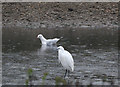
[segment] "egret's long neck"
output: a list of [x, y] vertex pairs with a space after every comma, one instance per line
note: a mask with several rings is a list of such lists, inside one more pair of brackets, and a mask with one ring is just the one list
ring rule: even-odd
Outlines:
[[64, 49], [59, 49], [58, 53], [59, 51], [59, 53], [64, 51]]
[[40, 37], [42, 43], [43, 43], [47, 40], [43, 37], [44, 36]]
[[64, 48], [61, 48], [62, 51], [64, 51]]

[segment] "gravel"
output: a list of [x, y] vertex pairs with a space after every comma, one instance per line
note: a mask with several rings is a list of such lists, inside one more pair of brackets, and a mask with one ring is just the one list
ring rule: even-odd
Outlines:
[[15, 2], [13, 3], [2, 3], [3, 7], [2, 8], [2, 21], [3, 27], [19, 27], [35, 29], [42, 28], [64, 28], [62, 27], [72, 28], [91, 27], [118, 27], [118, 3], [116, 2], [29, 2]]

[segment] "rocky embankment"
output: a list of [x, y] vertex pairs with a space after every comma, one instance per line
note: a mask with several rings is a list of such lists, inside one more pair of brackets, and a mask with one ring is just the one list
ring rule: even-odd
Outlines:
[[46, 2], [36, 3], [30, 3], [26, 2], [28, 3], [3, 3], [2, 12], [2, 19], [3, 27], [15, 27], [34, 28], [47, 28], [68, 27], [72, 28], [89, 27], [118, 27], [118, 3], [104, 2], [100, 3], [96, 2], [88, 3], [84, 2], [76, 3], [59, 3], [53, 2], [55, 3], [50, 2], [44, 3]]

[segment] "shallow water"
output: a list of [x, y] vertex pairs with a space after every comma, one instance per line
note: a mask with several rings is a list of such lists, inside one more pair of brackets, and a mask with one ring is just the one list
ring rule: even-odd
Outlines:
[[[27, 69], [32, 68], [34, 72], [33, 73], [35, 77], [33, 83], [34, 85], [38, 85], [42, 84], [42, 79], [41, 79], [44, 73], [47, 72], [49, 73], [46, 80], [45, 79], [45, 83], [50, 85], [54, 84], [54, 80], [56, 76], [63, 77], [65, 72], [64, 68], [58, 63], [57, 52], [57, 46], [61, 45], [70, 52], [73, 56], [75, 63], [75, 71], [70, 73], [70, 80], [74, 81], [79, 80], [81, 84], [86, 85], [90, 84], [92, 81], [92, 84], [97, 85], [101, 85], [104, 83], [101, 81], [105, 78], [103, 77], [105, 76], [107, 80], [104, 84], [110, 84], [111, 79], [116, 85], [118, 82], [117, 78], [118, 76], [118, 69], [117, 65], [118, 61], [118, 51], [117, 47], [118, 41], [118, 36], [117, 29], [106, 29], [108, 28], [102, 29], [13, 29], [15, 28], [8, 29], [4, 28], [6, 29], [3, 29], [3, 42], [2, 51], [3, 49], [2, 58], [3, 63], [2, 61], [3, 67], [2, 65], [3, 70], [2, 75], [3, 73], [3, 85], [20, 85], [25, 84], [25, 80], [27, 79]], [[47, 38], [52, 38], [56, 37], [62, 39], [54, 46], [41, 46], [40, 41], [40, 40], [36, 38], [39, 33], [41, 33]]]

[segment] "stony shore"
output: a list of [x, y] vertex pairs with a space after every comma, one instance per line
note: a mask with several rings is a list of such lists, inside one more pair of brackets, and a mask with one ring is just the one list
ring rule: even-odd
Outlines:
[[2, 10], [2, 19], [3, 27], [14, 27], [33, 28], [60, 28], [64, 27], [71, 28], [92, 27], [118, 27], [118, 3], [112, 2], [93, 2], [89, 3], [87, 2], [83, 2], [77, 3], [79, 2], [73, 3], [69, 2], [65, 3], [49, 2], [45, 3], [45, 2], [30, 3], [26, 2], [28, 3], [23, 2], [25, 3], [3, 3]]

